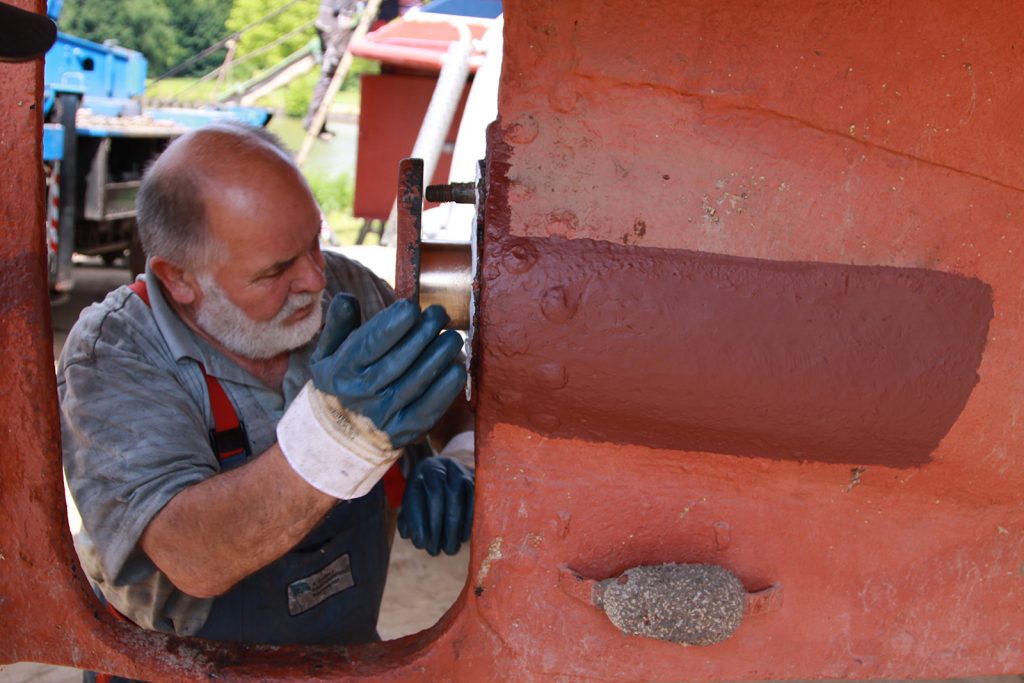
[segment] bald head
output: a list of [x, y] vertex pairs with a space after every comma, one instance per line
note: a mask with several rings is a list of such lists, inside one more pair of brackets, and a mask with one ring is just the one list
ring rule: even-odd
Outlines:
[[136, 202], [140, 238], [148, 255], [161, 257], [184, 268], [197, 267], [209, 261], [216, 243], [212, 238], [208, 220], [208, 201], [210, 197], [233, 193], [261, 197], [258, 185], [279, 176], [305, 187], [305, 183], [280, 140], [269, 131], [237, 123], [217, 123], [190, 132], [174, 140], [145, 173]]

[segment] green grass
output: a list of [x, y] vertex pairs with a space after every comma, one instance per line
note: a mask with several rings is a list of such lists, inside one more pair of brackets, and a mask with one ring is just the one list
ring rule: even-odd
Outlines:
[[[339, 245], [354, 245], [364, 221], [352, 215], [354, 186], [352, 177], [348, 173], [332, 174], [312, 172], [307, 170], [304, 174], [321, 208], [325, 214]], [[370, 238], [370, 243], [376, 243], [377, 238]]]
[[[350, 208], [346, 211], [339, 211], [328, 213], [328, 221], [337, 240], [340, 245], [354, 245], [363, 224], [363, 220], [352, 215]], [[376, 235], [372, 235], [367, 238], [365, 244], [375, 245], [380, 241]]]
[[155, 83], [148, 83], [145, 93], [145, 98], [160, 100], [172, 100], [186, 102], [205, 102], [215, 101], [216, 78], [200, 83], [200, 78], [188, 77], [168, 78]]
[[[218, 90], [216, 77], [201, 82], [201, 77], [168, 78], [155, 83], [150, 81], [144, 95], [149, 99], [172, 100], [187, 102], [215, 102], [219, 95], [249, 78], [252, 74], [232, 72]], [[320, 75], [320, 70], [319, 66], [291, 82], [288, 86], [275, 90], [257, 101], [257, 105], [269, 108], [279, 112], [284, 111], [293, 116], [304, 116], [314, 86]], [[353, 59], [352, 65], [332, 106], [358, 111], [360, 95], [359, 90], [360, 76], [365, 73], [379, 73], [380, 67], [378, 62], [357, 57]]]

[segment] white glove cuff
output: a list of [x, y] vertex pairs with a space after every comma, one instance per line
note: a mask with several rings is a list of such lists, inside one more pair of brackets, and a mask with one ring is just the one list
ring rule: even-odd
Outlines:
[[401, 454], [401, 449], [392, 449], [388, 436], [376, 427], [369, 418], [345, 409], [335, 396], [318, 391], [310, 380], [305, 386], [282, 417], [277, 427], [278, 444], [290, 466], [306, 481], [318, 490], [339, 499], [359, 498], [369, 492]]
[[471, 471], [475, 470], [475, 435], [474, 431], [466, 431], [458, 434], [451, 438], [439, 454], [439, 455], [449, 457], [457, 461]]

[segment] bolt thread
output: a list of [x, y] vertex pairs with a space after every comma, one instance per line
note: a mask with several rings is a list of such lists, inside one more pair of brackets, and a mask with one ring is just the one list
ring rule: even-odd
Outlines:
[[431, 185], [426, 188], [425, 194], [427, 201], [438, 203], [444, 203], [448, 202], [468, 204], [473, 204], [476, 200], [476, 192], [475, 183], [454, 183], [438, 185]]

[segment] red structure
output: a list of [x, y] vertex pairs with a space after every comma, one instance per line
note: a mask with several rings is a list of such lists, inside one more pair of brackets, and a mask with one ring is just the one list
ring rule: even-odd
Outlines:
[[[1024, 449], [1022, 442], [1024, 292], [1024, 166], [1018, 118], [1024, 104], [1019, 31], [1024, 12], [999, 3], [720, 3], [508, 2], [499, 123], [490, 132], [477, 333], [477, 512], [469, 584], [457, 604], [435, 628], [399, 642], [352, 648], [268, 648], [213, 645], [134, 630], [102, 614], [83, 583], [64, 523], [43, 261], [37, 115], [39, 67], [0, 65], [9, 181], [3, 187], [5, 300], [0, 335], [9, 390], [0, 442], [0, 661], [33, 660], [96, 667], [150, 679], [327, 680], [356, 676], [393, 680], [748, 680], [816, 678], [914, 678], [1024, 672]], [[748, 593], [768, 592], [725, 643], [690, 647], [623, 634], [588, 600], [590, 584], [638, 566], [700, 562], [730, 569]]]
[[[359, 218], [387, 221], [395, 198], [394, 177], [399, 161], [410, 155], [433, 94], [449, 44], [460, 39], [460, 28], [446, 20], [429, 20], [432, 15], [422, 12], [420, 20], [409, 20], [407, 15], [382, 26], [351, 46], [353, 55], [381, 61], [381, 74], [362, 76], [357, 164], [353, 214]], [[469, 88], [467, 84], [431, 182], [443, 183], [447, 181], [458, 125]], [[475, 41], [482, 38], [491, 21], [458, 16], [451, 20], [459, 22]], [[470, 57], [470, 72], [475, 73], [484, 57], [477, 52]]]
[[[383, 221], [387, 219], [395, 199], [395, 171], [400, 160], [410, 154], [414, 146], [418, 130], [429, 105], [437, 80], [437, 74], [393, 73], [377, 75], [364, 75], [361, 80], [361, 102], [353, 214], [360, 218]], [[446, 138], [446, 150], [442, 154], [434, 174], [434, 180], [440, 184], [447, 181], [461, 108]]]

